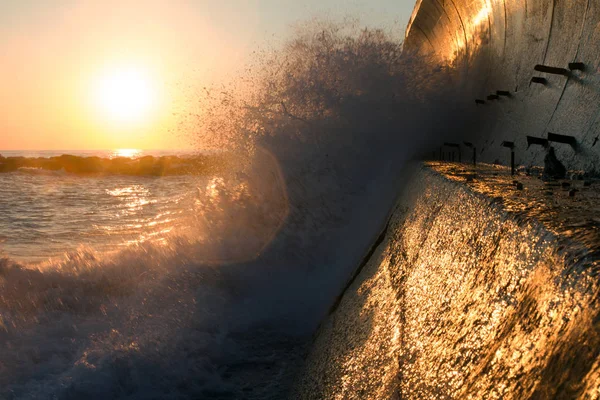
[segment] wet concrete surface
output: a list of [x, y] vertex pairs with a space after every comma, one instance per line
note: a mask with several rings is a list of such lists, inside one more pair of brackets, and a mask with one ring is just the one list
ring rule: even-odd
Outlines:
[[[589, 187], [578, 181], [546, 182], [524, 173], [512, 177], [508, 168], [489, 165], [474, 167], [461, 164], [430, 162], [412, 175], [391, 216], [385, 235], [318, 331], [290, 398], [301, 399], [600, 399], [600, 309], [597, 271], [599, 266], [597, 220], [598, 195], [594, 181]], [[571, 189], [579, 189], [574, 198], [569, 196]]]
[[600, 180], [584, 179], [580, 172], [570, 172], [569, 176], [581, 179], [566, 179], [547, 181], [541, 180], [541, 169], [534, 168], [526, 171], [521, 167], [513, 177], [508, 167], [486, 164], [477, 165], [442, 162], [426, 162], [427, 166], [451, 181], [462, 182], [475, 192], [493, 199], [505, 210], [519, 217], [532, 218], [543, 224], [546, 229], [561, 237], [573, 240], [571, 251], [578, 249], [590, 255], [600, 255]]

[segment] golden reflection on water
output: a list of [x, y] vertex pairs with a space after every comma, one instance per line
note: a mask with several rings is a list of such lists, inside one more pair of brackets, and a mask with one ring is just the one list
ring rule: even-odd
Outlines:
[[129, 185], [131, 186], [126, 186], [113, 189], [107, 189], [106, 192], [110, 195], [116, 197], [132, 196], [144, 195], [148, 194], [148, 190], [142, 185]]
[[110, 158], [122, 157], [127, 158], [136, 158], [140, 156], [141, 156], [142, 152], [140, 149], [116, 149], [111, 153]]
[[[112, 219], [111, 223], [98, 227], [107, 235], [128, 236], [118, 246], [125, 247], [150, 241], [156, 244], [165, 243], [169, 234], [173, 229], [173, 224], [177, 221], [184, 223], [181, 219], [184, 210], [177, 210], [178, 205], [183, 198], [164, 198], [160, 200], [143, 184], [131, 184], [104, 190], [107, 194], [114, 198]], [[160, 211], [165, 205], [160, 202], [169, 202], [174, 209]]]
[[113, 189], [107, 189], [106, 193], [118, 199], [119, 203], [116, 208], [117, 212], [116, 217], [132, 214], [143, 209], [144, 206], [151, 204], [155, 204], [159, 201], [156, 199], [150, 199], [150, 191], [143, 185], [139, 185], [134, 185], [126, 186]]

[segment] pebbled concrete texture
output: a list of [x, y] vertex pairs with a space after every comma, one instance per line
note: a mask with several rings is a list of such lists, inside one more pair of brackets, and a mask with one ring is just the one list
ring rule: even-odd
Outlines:
[[[597, 222], [592, 218], [586, 226], [564, 227], [564, 221], [536, 221], [530, 197], [518, 195], [522, 190], [508, 190], [512, 180], [509, 169], [493, 166], [481, 166], [476, 177], [465, 186], [463, 177], [471, 174], [460, 164], [433, 163], [415, 172], [407, 183], [405, 191], [397, 203], [383, 237], [317, 332], [303, 369], [290, 396], [294, 399], [511, 399], [539, 398], [600, 399], [600, 311], [597, 276], [600, 272], [597, 245], [589, 240], [589, 235], [570, 235], [574, 228], [597, 235]], [[522, 179], [525, 191], [537, 192], [534, 180]]]
[[[500, 147], [501, 141], [514, 141], [516, 146], [516, 163], [526, 165], [542, 165], [546, 150], [542, 146], [534, 145], [528, 148], [526, 136], [547, 137], [548, 132], [576, 137], [576, 146], [560, 143], [550, 143], [556, 150], [558, 157], [568, 168], [593, 173], [600, 173], [600, 47], [600, 3], [593, 0], [418, 0], [406, 32], [405, 49], [429, 57], [431, 62], [453, 67], [456, 100], [471, 105], [476, 116], [472, 127], [464, 127], [461, 134], [456, 134], [455, 142], [461, 143], [466, 140], [474, 142], [481, 160], [491, 162], [500, 159], [506, 166], [507, 150]], [[539, 64], [567, 69], [574, 62], [584, 63], [584, 71], [574, 70], [567, 76], [535, 71], [534, 67]], [[487, 96], [499, 91], [509, 92], [511, 96], [501, 96], [496, 100], [487, 100]], [[546, 84], [531, 83], [532, 76], [546, 78]], [[475, 99], [484, 99], [486, 104], [475, 105]]]

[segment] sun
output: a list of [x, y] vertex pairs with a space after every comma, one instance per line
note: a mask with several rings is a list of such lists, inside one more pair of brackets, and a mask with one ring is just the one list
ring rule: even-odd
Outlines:
[[127, 66], [107, 69], [96, 79], [93, 91], [93, 97], [95, 105], [104, 120], [113, 124], [125, 125], [138, 124], [148, 122], [156, 106], [158, 97], [156, 84], [149, 73], [141, 67]]

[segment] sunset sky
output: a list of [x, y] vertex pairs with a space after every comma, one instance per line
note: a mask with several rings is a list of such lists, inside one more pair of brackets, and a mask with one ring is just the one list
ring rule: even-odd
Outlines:
[[186, 147], [186, 143], [177, 132], [177, 114], [191, 106], [196, 89], [219, 79], [225, 79], [241, 69], [254, 49], [275, 45], [289, 34], [294, 23], [316, 17], [335, 19], [358, 16], [363, 25], [391, 28], [402, 33], [414, 5], [413, 0], [248, 0], [148, 1], [20, 0], [0, 2], [0, 150], [35, 149], [101, 149], [124, 148], [169, 149]]

